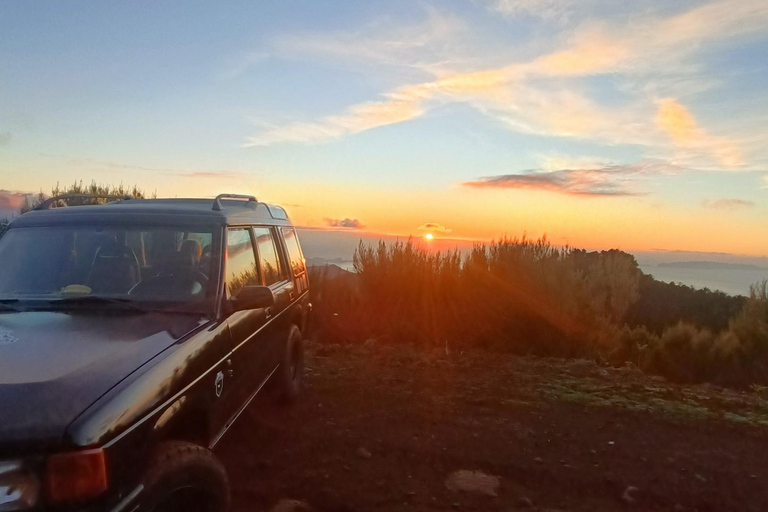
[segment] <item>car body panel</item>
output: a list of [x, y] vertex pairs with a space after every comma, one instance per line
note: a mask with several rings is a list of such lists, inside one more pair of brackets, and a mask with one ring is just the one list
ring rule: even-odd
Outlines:
[[0, 330], [15, 338], [15, 342], [0, 344], [0, 402], [3, 408], [3, 420], [0, 424], [0, 446], [18, 449], [29, 443], [51, 445], [60, 443], [65, 430], [81, 413], [117, 383], [178, 340], [180, 336], [199, 325], [201, 320], [194, 316], [183, 314], [124, 312], [120, 311], [82, 312], [30, 312], [0, 314]]

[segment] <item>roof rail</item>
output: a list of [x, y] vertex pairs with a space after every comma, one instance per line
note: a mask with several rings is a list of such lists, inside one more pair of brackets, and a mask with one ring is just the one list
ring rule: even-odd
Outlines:
[[53, 197], [46, 199], [41, 204], [34, 208], [34, 210], [44, 210], [49, 209], [51, 205], [58, 201], [65, 201], [69, 199], [83, 199], [87, 198], [92, 199], [111, 199], [116, 201], [120, 201], [134, 199], [130, 196], [105, 195], [83, 194], [68, 194]]
[[249, 203], [254, 203], [255, 208], [255, 203], [259, 203], [255, 196], [249, 195], [227, 194], [219, 194], [214, 200], [212, 208], [213, 211], [220, 211], [224, 208], [221, 202], [221, 199], [247, 199]]

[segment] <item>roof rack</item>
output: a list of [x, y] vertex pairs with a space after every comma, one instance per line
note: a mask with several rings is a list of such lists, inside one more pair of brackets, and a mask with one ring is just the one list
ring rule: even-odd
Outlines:
[[214, 200], [212, 208], [213, 211], [220, 211], [224, 208], [221, 202], [221, 199], [248, 199], [247, 204], [254, 203], [253, 206], [254, 208], [258, 202], [255, 196], [249, 195], [227, 194], [219, 194]]
[[69, 194], [52, 197], [44, 200], [41, 204], [34, 208], [34, 210], [44, 210], [49, 209], [51, 205], [58, 201], [65, 201], [71, 199], [83, 199], [87, 198], [92, 199], [109, 199], [117, 201], [132, 200], [132, 196], [103, 195], [84, 194]]

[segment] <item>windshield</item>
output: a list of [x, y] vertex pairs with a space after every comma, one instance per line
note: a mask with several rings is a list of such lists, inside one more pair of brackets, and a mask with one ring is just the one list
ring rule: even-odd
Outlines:
[[48, 304], [116, 304], [143, 305], [149, 308], [171, 307], [198, 311], [206, 308], [213, 293], [212, 276], [216, 275], [214, 232], [210, 229], [144, 226], [57, 226], [43, 227], [11, 228], [0, 239], [0, 302], [36, 301]]

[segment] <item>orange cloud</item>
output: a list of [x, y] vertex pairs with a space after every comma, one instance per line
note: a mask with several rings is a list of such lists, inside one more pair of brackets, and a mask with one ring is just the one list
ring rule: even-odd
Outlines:
[[452, 230], [439, 223], [433, 222], [427, 222], [418, 227], [417, 230], [424, 231], [433, 232], [437, 232], [450, 233]]
[[718, 160], [720, 164], [730, 168], [741, 166], [743, 161], [740, 149], [728, 139], [711, 136], [699, 126], [696, 120], [686, 107], [673, 98], [665, 98], [659, 100], [656, 120], [658, 127], [670, 137], [674, 145], [682, 149], [693, 150], [697, 152], [711, 155]]
[[476, 180], [463, 183], [464, 186], [474, 188], [501, 188], [551, 191], [567, 195], [599, 197], [610, 196], [634, 196], [644, 194], [636, 189], [636, 178], [645, 175], [667, 174], [676, 170], [673, 166], [661, 162], [647, 161], [629, 165], [609, 165], [588, 169], [564, 169], [552, 171], [536, 170], [525, 171], [521, 173], [482, 177]]
[[631, 51], [622, 39], [606, 37], [597, 33], [585, 33], [564, 50], [540, 57], [531, 63], [529, 67], [533, 72], [547, 76], [579, 76], [604, 73], [614, 70], [631, 55]]
[[408, 121], [421, 115], [423, 111], [421, 103], [428, 96], [423, 85], [404, 87], [384, 95], [385, 100], [368, 102], [351, 106], [345, 114], [328, 116], [318, 122], [296, 122], [285, 125], [272, 127], [261, 133], [248, 139], [244, 147], [269, 146], [274, 144], [290, 142], [315, 143], [324, 142], [378, 127]]
[[361, 222], [357, 219], [353, 219], [349, 218], [340, 219], [324, 218], [325, 222], [327, 226], [335, 228], [356, 229], [361, 229], [364, 227]]

